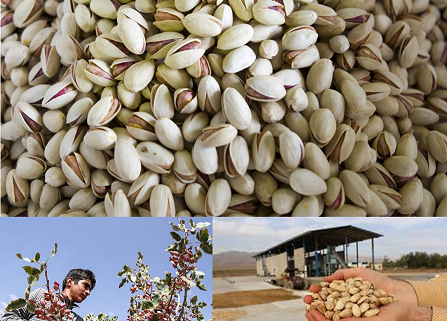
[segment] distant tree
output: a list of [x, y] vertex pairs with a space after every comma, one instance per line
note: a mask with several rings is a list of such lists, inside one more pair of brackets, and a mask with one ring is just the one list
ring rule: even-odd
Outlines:
[[391, 260], [390, 260], [388, 256], [385, 256], [382, 263], [384, 269], [389, 269], [394, 268], [394, 262]]
[[383, 262], [383, 267], [386, 269], [394, 268], [407, 269], [427, 269], [425, 268], [434, 269], [447, 269], [447, 255], [442, 255], [438, 253], [433, 253], [429, 254], [425, 252], [411, 252], [401, 256], [400, 258], [394, 261], [385, 256]]

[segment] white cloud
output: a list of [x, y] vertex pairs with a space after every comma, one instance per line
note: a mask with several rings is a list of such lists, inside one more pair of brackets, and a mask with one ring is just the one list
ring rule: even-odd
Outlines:
[[[447, 252], [439, 243], [439, 237], [443, 235], [445, 226], [434, 218], [386, 218], [382, 220], [373, 220], [362, 218], [230, 218], [215, 219], [213, 226], [215, 254], [226, 251], [236, 251], [259, 252], [307, 231], [347, 225], [352, 225], [381, 234], [385, 236], [374, 240], [376, 254], [381, 253], [390, 257], [398, 258], [403, 254], [413, 251], [424, 251], [430, 253], [437, 252], [443, 254]], [[371, 255], [371, 240], [359, 243], [359, 250], [365, 254]], [[416, 238], [418, 240], [417, 244], [413, 243]], [[355, 249], [355, 246], [350, 248]]]
[[3, 302], [0, 302], [0, 307], [1, 305], [0, 311], [0, 315], [4, 313], [4, 309], [7, 307], [7, 303]]

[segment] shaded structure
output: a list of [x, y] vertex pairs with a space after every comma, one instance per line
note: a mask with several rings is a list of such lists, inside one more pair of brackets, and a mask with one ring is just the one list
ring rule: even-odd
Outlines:
[[369, 231], [351, 225], [339, 227], [308, 231], [274, 246], [253, 256], [256, 260], [257, 274], [261, 276], [278, 276], [286, 271], [293, 275], [299, 271], [304, 272], [305, 276], [326, 276], [331, 274], [341, 266], [345, 268], [348, 266], [348, 249], [349, 245], [355, 243], [356, 249], [357, 264], [359, 262], [358, 247], [358, 242], [371, 239], [372, 267], [375, 270], [374, 239], [383, 236], [377, 233]]

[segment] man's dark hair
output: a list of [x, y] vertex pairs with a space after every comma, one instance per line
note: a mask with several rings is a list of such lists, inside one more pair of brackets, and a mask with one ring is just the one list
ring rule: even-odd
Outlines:
[[62, 290], [64, 290], [66, 286], [67, 278], [71, 277], [73, 280], [76, 285], [79, 281], [86, 280], [90, 280], [92, 284], [91, 291], [95, 287], [96, 281], [95, 276], [93, 272], [87, 269], [71, 269], [67, 274], [63, 281], [62, 288]]

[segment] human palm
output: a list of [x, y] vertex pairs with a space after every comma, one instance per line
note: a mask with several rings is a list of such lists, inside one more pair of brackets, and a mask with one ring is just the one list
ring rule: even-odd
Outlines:
[[[394, 280], [381, 273], [371, 270], [363, 268], [353, 268], [349, 269], [342, 269], [337, 271], [333, 274], [325, 278], [325, 282], [331, 282], [335, 280], [345, 280], [350, 278], [361, 277], [365, 280], [369, 281], [374, 284], [375, 287], [383, 290], [388, 294], [392, 295], [396, 298], [398, 302], [417, 306], [417, 298], [411, 285], [404, 281]], [[312, 292], [317, 293], [321, 288], [318, 284], [314, 284], [308, 289]], [[308, 304], [312, 302], [312, 296], [304, 296], [304, 302]]]

